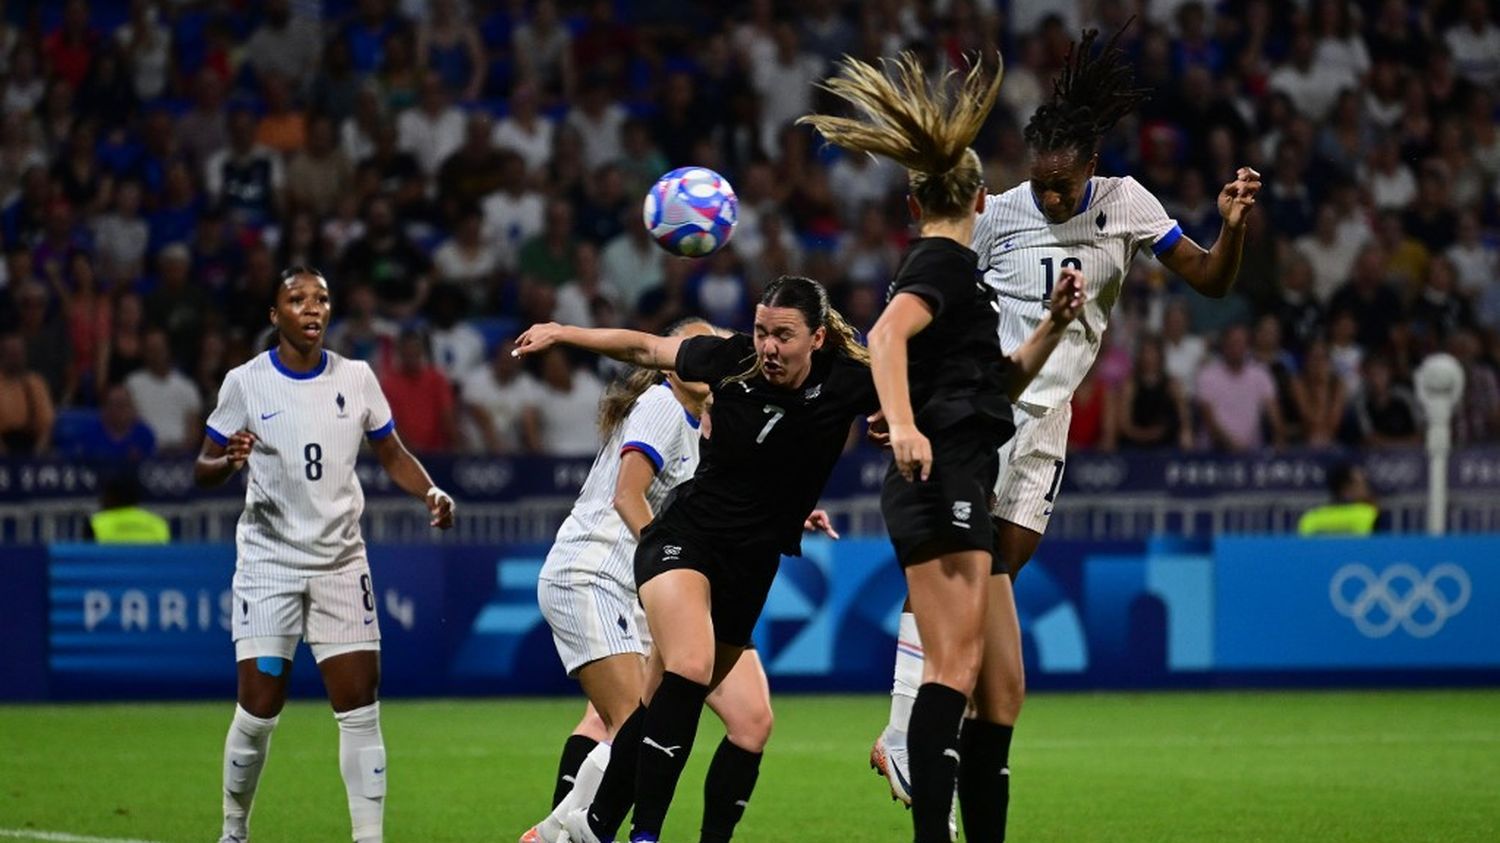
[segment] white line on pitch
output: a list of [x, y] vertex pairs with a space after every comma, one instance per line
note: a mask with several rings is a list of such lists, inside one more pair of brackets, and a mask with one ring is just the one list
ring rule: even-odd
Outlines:
[[8, 829], [0, 828], [0, 838], [8, 838], [37, 841], [46, 841], [46, 843], [155, 843], [151, 841], [121, 838], [111, 838], [77, 835], [65, 833], [26, 829]]

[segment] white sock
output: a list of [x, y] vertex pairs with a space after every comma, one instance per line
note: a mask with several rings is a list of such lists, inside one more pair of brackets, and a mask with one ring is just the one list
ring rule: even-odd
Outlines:
[[347, 793], [354, 840], [358, 843], [381, 843], [383, 831], [383, 802], [386, 792], [386, 756], [379, 724], [379, 702], [335, 715], [340, 732], [340, 767]]
[[223, 835], [244, 839], [248, 838], [248, 818], [267, 754], [272, 733], [277, 724], [278, 717], [266, 719], [255, 717], [237, 705], [225, 742], [223, 774]]
[[564, 829], [563, 821], [573, 810], [591, 805], [610, 759], [611, 745], [606, 742], [600, 742], [588, 754], [577, 772], [573, 789], [540, 825], [539, 830], [546, 839], [555, 839]]
[[903, 751], [906, 744], [906, 735], [914, 702], [923, 677], [923, 659], [921, 642], [914, 614], [904, 611], [900, 618], [890, 715], [886, 736], [886, 746]]

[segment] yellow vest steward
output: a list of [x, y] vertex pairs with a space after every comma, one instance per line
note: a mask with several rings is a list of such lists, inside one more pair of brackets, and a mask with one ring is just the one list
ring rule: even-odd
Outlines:
[[1331, 504], [1318, 507], [1306, 512], [1299, 520], [1298, 533], [1303, 536], [1330, 535], [1370, 535], [1373, 531], [1379, 512], [1378, 508], [1368, 503], [1351, 503], [1349, 504]]
[[168, 544], [171, 539], [168, 522], [161, 517], [140, 507], [123, 507], [99, 512], [91, 516], [90, 523], [96, 542], [102, 544]]

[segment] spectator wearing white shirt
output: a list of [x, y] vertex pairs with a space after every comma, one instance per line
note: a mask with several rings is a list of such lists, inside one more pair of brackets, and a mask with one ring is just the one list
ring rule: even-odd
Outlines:
[[576, 103], [568, 112], [565, 123], [575, 131], [581, 142], [585, 166], [590, 173], [606, 164], [615, 162], [623, 153], [623, 127], [628, 117], [627, 111], [618, 103], [611, 100], [603, 79], [591, 78], [585, 82]]
[[385, 120], [384, 108], [378, 83], [372, 80], [363, 84], [356, 95], [353, 113], [344, 120], [340, 128], [340, 142], [348, 160], [355, 163], [363, 161], [375, 152], [376, 139]]
[[604, 385], [593, 372], [573, 367], [564, 349], [555, 347], [543, 353], [540, 360], [541, 382], [533, 404], [523, 416], [523, 436], [529, 450], [551, 456], [576, 457], [592, 456], [599, 448], [599, 433], [596, 422], [598, 405], [604, 394]]
[[839, 209], [846, 227], [854, 227], [867, 207], [882, 205], [893, 189], [905, 189], [905, 174], [888, 159], [867, 154], [844, 152], [829, 170], [828, 180], [831, 192], [839, 198]]
[[512, 92], [510, 103], [510, 114], [498, 122], [493, 130], [492, 141], [496, 148], [512, 151], [520, 155], [530, 173], [542, 173], [552, 160], [555, 133], [553, 123], [539, 114], [536, 89], [532, 84], [523, 82], [516, 85]]
[[1319, 209], [1314, 231], [1297, 239], [1293, 248], [1311, 264], [1314, 275], [1314, 293], [1318, 300], [1326, 302], [1348, 279], [1350, 271], [1365, 241], [1361, 239], [1351, 239], [1341, 235], [1336, 209], [1326, 204]]
[[1315, 62], [1315, 43], [1310, 33], [1302, 31], [1293, 37], [1291, 55], [1288, 61], [1270, 75], [1268, 82], [1268, 90], [1286, 94], [1298, 112], [1309, 119], [1321, 122], [1327, 118], [1340, 92], [1347, 88], [1357, 88], [1357, 80], [1346, 68], [1322, 65]]
[[1182, 385], [1184, 391], [1191, 395], [1197, 383], [1197, 377], [1207, 353], [1207, 344], [1203, 337], [1191, 333], [1190, 312], [1186, 303], [1179, 299], [1174, 299], [1167, 304], [1163, 315], [1162, 338], [1165, 368], [1168, 374]]
[[485, 341], [483, 336], [474, 326], [460, 320], [466, 305], [464, 292], [452, 286], [438, 285], [429, 297], [428, 313], [430, 317], [429, 342], [433, 363], [448, 379], [450, 383], [456, 383], [465, 375], [484, 363]]
[[1500, 256], [1494, 244], [1486, 241], [1477, 212], [1471, 210], [1461, 213], [1455, 242], [1444, 254], [1451, 262], [1456, 272], [1459, 290], [1476, 300], [1483, 294], [1487, 287], [1500, 286]]
[[1466, 0], [1463, 9], [1463, 22], [1449, 29], [1445, 34], [1444, 40], [1454, 59], [1459, 75], [1478, 86], [1489, 87], [1500, 81], [1500, 29], [1490, 20], [1489, 5], [1485, 0]]
[[321, 56], [322, 43], [318, 22], [293, 11], [290, 0], [266, 0], [263, 22], [251, 35], [244, 47], [245, 60], [257, 74], [275, 73], [300, 85], [309, 82], [317, 72]]
[[1356, 79], [1363, 78], [1371, 66], [1371, 57], [1353, 17], [1351, 5], [1343, 0], [1319, 0], [1317, 7], [1318, 39], [1314, 55], [1314, 63], [1320, 67], [1325, 67], [1338, 71]]
[[541, 232], [544, 226], [545, 202], [541, 195], [527, 187], [524, 161], [515, 153], [505, 153], [506, 159], [501, 168], [501, 188], [487, 196], [480, 202], [483, 218], [483, 239], [497, 250], [497, 265], [506, 270], [514, 270], [521, 245], [532, 237]]
[[431, 177], [436, 174], [444, 161], [464, 143], [466, 121], [462, 110], [452, 105], [439, 77], [429, 72], [422, 78], [419, 105], [402, 113], [397, 122], [399, 148], [413, 156], [426, 176]]
[[601, 254], [601, 280], [606, 286], [615, 290], [622, 308], [627, 312], [633, 312], [643, 292], [660, 286], [663, 280], [666, 254], [651, 238], [637, 213], [627, 209], [623, 218], [624, 230], [606, 243]]
[[489, 284], [500, 264], [499, 250], [485, 238], [483, 213], [476, 207], [467, 205], [461, 212], [454, 229], [454, 234], [435, 250], [433, 260], [439, 282], [461, 289], [468, 303], [476, 306], [487, 298]]
[[1377, 143], [1361, 176], [1361, 180], [1370, 194], [1372, 204], [1377, 211], [1404, 209], [1417, 195], [1417, 181], [1412, 171], [1400, 158], [1399, 146], [1394, 137], [1387, 137]]
[[148, 102], [164, 94], [171, 67], [172, 51], [172, 32], [159, 22], [156, 4], [145, 0], [134, 0], [130, 5], [130, 19], [115, 32], [115, 41], [123, 53], [132, 77], [133, 89], [140, 100]]
[[520, 24], [513, 31], [512, 46], [520, 71], [520, 76], [536, 80], [548, 96], [570, 100], [574, 92], [574, 69], [572, 59], [572, 37], [565, 23], [561, 20], [554, 0], [538, 0], [529, 21]]
[[773, 157], [780, 153], [782, 131], [790, 123], [811, 111], [814, 86], [825, 75], [825, 64], [821, 58], [802, 49], [798, 32], [789, 21], [777, 22], [774, 31], [776, 51], [772, 60], [759, 63], [751, 67], [751, 84], [761, 99], [761, 145]]
[[17, 113], [30, 114], [38, 107], [47, 89], [47, 80], [39, 71], [39, 58], [34, 48], [28, 42], [23, 42], [14, 49], [11, 71], [0, 92], [0, 107], [6, 115]]
[[613, 309], [618, 310], [618, 294], [602, 282], [599, 250], [593, 243], [581, 240], [575, 248], [575, 278], [559, 287], [553, 319], [561, 323], [589, 327], [596, 327], [594, 316], [600, 306], [601, 299]]
[[487, 366], [472, 371], [459, 381], [459, 391], [463, 412], [460, 428], [467, 451], [500, 455], [511, 455], [523, 452], [522, 418], [535, 404], [540, 387], [535, 378], [524, 370], [522, 361], [512, 355], [515, 343], [508, 339], [497, 344]]
[[132, 282], [142, 275], [144, 264], [144, 256], [149, 240], [149, 225], [140, 213], [142, 190], [140, 183], [134, 179], [121, 182], [116, 186], [113, 209], [97, 218], [93, 226], [94, 239], [100, 276], [109, 285]]
[[162, 329], [152, 328], [145, 333], [143, 345], [143, 367], [126, 378], [125, 385], [142, 419], [155, 435], [159, 452], [185, 452], [196, 448], [202, 421], [202, 399], [193, 381], [173, 366], [167, 334]]

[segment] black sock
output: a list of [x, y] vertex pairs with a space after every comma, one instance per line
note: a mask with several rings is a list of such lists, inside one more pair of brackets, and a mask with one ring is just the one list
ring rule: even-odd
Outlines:
[[1008, 755], [1014, 727], [977, 719], [964, 720], [960, 741], [961, 760], [958, 773], [958, 792], [966, 841], [974, 843], [998, 843], [1005, 839], [1009, 792]]
[[916, 843], [949, 843], [948, 821], [959, 763], [959, 733], [967, 703], [966, 695], [950, 687], [930, 682], [921, 685], [913, 705], [908, 732], [908, 759], [911, 780], [912, 814]]
[[690, 754], [709, 687], [666, 671], [647, 711], [639, 752], [632, 834], [659, 835], [679, 778]]
[[600, 840], [612, 840], [629, 812], [634, 796], [636, 769], [642, 729], [647, 709], [642, 704], [626, 719], [617, 732], [612, 745], [610, 759], [593, 801], [588, 809], [589, 825]]
[[735, 828], [742, 817], [757, 780], [762, 754], [737, 747], [726, 736], [720, 743], [706, 775], [704, 787], [704, 808], [700, 843], [726, 843], [731, 840]]
[[559, 764], [557, 779], [552, 800], [552, 807], [555, 808], [567, 795], [572, 790], [577, 773], [586, 757], [598, 743], [594, 740], [586, 736], [574, 734], [569, 736], [565, 743]]

